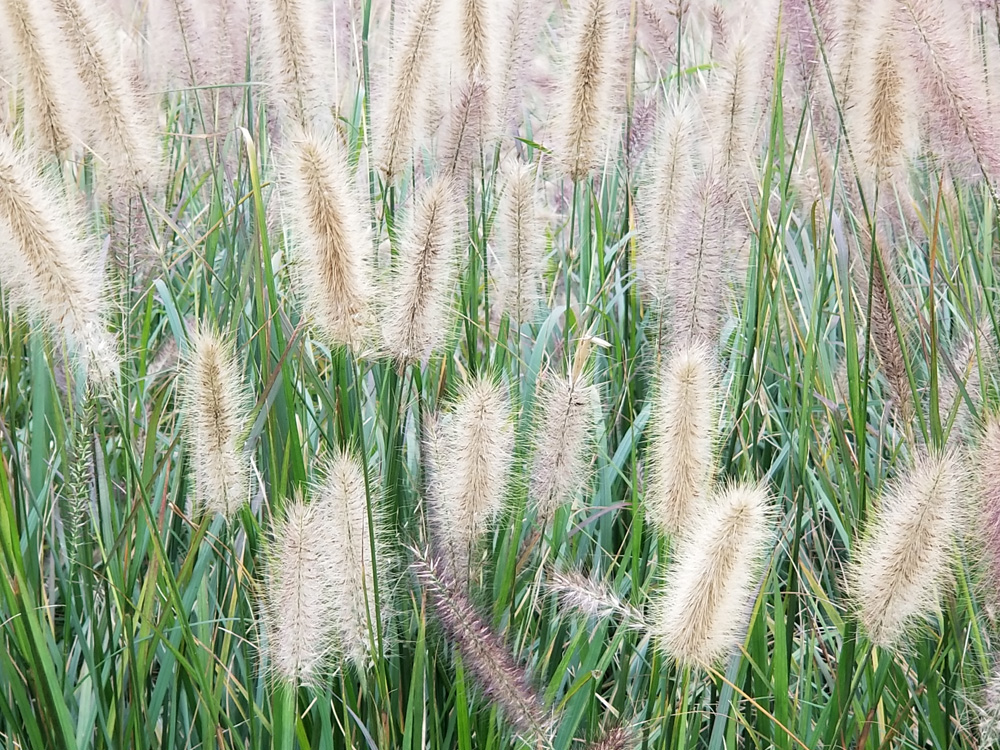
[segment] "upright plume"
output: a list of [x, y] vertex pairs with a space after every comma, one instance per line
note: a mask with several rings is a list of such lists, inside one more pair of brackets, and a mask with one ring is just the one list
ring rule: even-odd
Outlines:
[[449, 179], [440, 176], [418, 194], [416, 207], [402, 236], [398, 258], [392, 272], [388, 298], [383, 309], [382, 331], [384, 343], [390, 354], [402, 361], [416, 361], [427, 357], [442, 344], [450, 328], [453, 309], [453, 300], [459, 268], [458, 241], [459, 218], [457, 211], [458, 200]]
[[271, 98], [278, 106], [283, 117], [298, 129], [308, 131], [317, 128], [322, 132], [332, 125], [330, 83], [323, 73], [329, 66], [321, 35], [323, 24], [319, 0], [256, 0], [266, 59]]
[[619, 84], [623, 77], [620, 54], [625, 44], [622, 21], [618, 18], [612, 0], [582, 0], [571, 13], [566, 34], [560, 45], [561, 80], [553, 108], [553, 150], [563, 171], [573, 180], [581, 180], [600, 165], [617, 127]]
[[7, 52], [23, 80], [26, 119], [28, 132], [45, 151], [57, 155], [63, 154], [70, 145], [76, 126], [72, 115], [71, 96], [65, 84], [65, 77], [60, 70], [61, 64], [52, 34], [54, 20], [50, 18], [50, 9], [45, 3], [27, 0], [3, 0], [0, 4], [0, 39], [3, 51]]
[[774, 507], [764, 486], [755, 484], [734, 484], [720, 492], [709, 509], [680, 541], [667, 574], [665, 591], [654, 602], [651, 620], [654, 637], [665, 654], [682, 664], [697, 667], [711, 667], [738, 646], [748, 619], [764, 557], [774, 537]]
[[889, 648], [894, 647], [916, 621], [933, 613], [951, 576], [955, 541], [964, 526], [966, 517], [967, 469], [956, 452], [917, 457], [912, 468], [884, 492], [863, 536], [857, 543], [848, 572], [848, 581], [858, 618], [872, 643]]
[[[326, 477], [319, 488], [319, 496], [314, 502], [319, 512], [327, 515], [330, 535], [326, 542], [330, 566], [331, 588], [334, 604], [330, 618], [337, 640], [337, 650], [362, 670], [373, 657], [372, 648], [377, 653], [384, 630], [388, 599], [385, 595], [389, 553], [385, 542], [382, 512], [379, 493], [367, 493], [363, 468], [358, 459], [342, 451], [330, 460], [323, 473]], [[371, 499], [371, 525], [369, 521], [369, 495]], [[381, 618], [383, 626], [381, 633], [377, 626]]]
[[596, 387], [588, 383], [583, 373], [566, 378], [556, 375], [550, 376], [536, 408], [540, 411], [537, 422], [530, 488], [530, 496], [536, 505], [540, 518], [548, 518], [562, 505], [572, 500], [586, 485], [590, 472], [590, 459], [594, 433], [600, 413], [600, 399]]
[[471, 553], [490, 525], [503, 510], [509, 483], [509, 475], [513, 460], [514, 438], [508, 398], [502, 387], [486, 375], [473, 380], [463, 386], [451, 412], [440, 424], [433, 459], [436, 474], [432, 522], [438, 544], [445, 554], [445, 561], [454, 567], [456, 574], [464, 577], [472, 564]]
[[491, 46], [496, 59], [491, 66], [494, 77], [492, 87], [495, 105], [492, 111], [494, 122], [487, 128], [487, 132], [499, 137], [506, 135], [510, 127], [514, 111], [518, 105], [518, 96], [522, 88], [526, 67], [535, 49], [541, 24], [537, 23], [540, 0], [505, 0], [497, 4], [500, 27], [497, 43]]
[[195, 510], [231, 516], [249, 499], [249, 457], [242, 444], [247, 428], [250, 398], [241, 374], [241, 365], [230, 344], [217, 332], [204, 325], [191, 337], [190, 350], [182, 374], [182, 389], [188, 453], [195, 484]]
[[715, 449], [718, 427], [718, 379], [710, 348], [698, 343], [676, 350], [664, 366], [661, 374], [651, 416], [652, 432], [649, 449], [651, 478], [647, 495], [650, 517], [662, 532], [673, 535], [681, 533], [710, 502], [715, 469]]
[[334, 636], [330, 623], [338, 616], [337, 607], [339, 603], [333, 595], [333, 558], [329, 553], [333, 530], [327, 509], [318, 503], [306, 504], [299, 496], [287, 504], [274, 522], [267, 550], [266, 581], [262, 611], [267, 634], [271, 668], [278, 678], [293, 684], [318, 685], [323, 677], [333, 654]]
[[420, 137], [425, 113], [425, 102], [431, 99], [434, 86], [433, 74], [437, 66], [437, 50], [435, 46], [439, 33], [440, 16], [442, 0], [414, 0], [413, 7], [404, 21], [393, 48], [386, 86], [377, 109], [375, 149], [378, 166], [387, 182], [394, 180], [404, 169]]
[[127, 78], [106, 30], [107, 22], [89, 0], [51, 0], [66, 44], [67, 54], [83, 87], [87, 129], [99, 157], [108, 164], [115, 187], [131, 186], [146, 190], [155, 184], [159, 170], [159, 148], [140, 101]]
[[546, 240], [543, 221], [540, 216], [539, 201], [535, 186], [536, 172], [533, 166], [516, 161], [505, 164], [505, 186], [497, 216], [496, 287], [495, 302], [498, 308], [509, 313], [515, 326], [534, 320], [541, 300], [540, 285], [543, 269], [543, 258]]
[[985, 563], [988, 580], [987, 590], [991, 592], [995, 601], [1000, 600], [1000, 518], [1000, 416], [992, 414], [987, 419], [983, 429], [976, 455], [978, 494], [978, 527], [981, 531], [985, 554]]
[[303, 292], [304, 308], [324, 336], [333, 344], [359, 347], [368, 336], [371, 325], [371, 240], [367, 213], [355, 188], [339, 142], [332, 138], [323, 139], [306, 132], [290, 141], [287, 148], [288, 210], [296, 241], [297, 278]]
[[693, 114], [690, 106], [682, 105], [660, 117], [655, 145], [644, 177], [645, 189], [641, 194], [641, 218], [642, 230], [638, 261], [648, 293], [661, 302], [667, 297], [669, 286], [669, 273], [674, 257], [679, 251], [677, 245], [680, 218], [692, 199], [696, 175], [692, 154], [695, 149]]
[[78, 223], [56, 190], [41, 181], [7, 136], [0, 135], [0, 279], [13, 300], [44, 320], [52, 331], [64, 337], [90, 379], [105, 383], [112, 381], [117, 373], [117, 344], [108, 331], [106, 322], [107, 308], [104, 276], [98, 262], [98, 250], [86, 241]]

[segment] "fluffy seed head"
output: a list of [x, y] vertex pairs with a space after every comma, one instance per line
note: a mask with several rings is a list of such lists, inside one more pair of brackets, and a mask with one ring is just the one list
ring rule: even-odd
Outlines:
[[505, 717], [530, 746], [550, 747], [554, 721], [525, 669], [515, 661], [499, 635], [468, 598], [461, 582], [439, 558], [424, 550], [417, 550], [413, 565], [414, 574], [427, 595], [430, 606], [437, 616], [448, 639], [456, 645], [466, 667], [487, 696], [499, 706]]
[[576, 6], [569, 21], [569, 29], [561, 45], [561, 79], [553, 110], [554, 152], [563, 171], [573, 180], [581, 180], [599, 166], [617, 126], [618, 91], [622, 76], [619, 54], [625, 45], [622, 24], [610, 0], [585, 0]]
[[271, 667], [278, 678], [294, 684], [314, 685], [319, 683], [328, 665], [333, 645], [330, 624], [336, 613], [336, 600], [331, 595], [331, 525], [326, 509], [317, 504], [306, 504], [298, 497], [286, 504], [281, 516], [275, 520], [269, 545], [263, 613], [267, 632]]
[[382, 334], [385, 346], [391, 355], [402, 361], [417, 361], [427, 357], [444, 342], [449, 330], [453, 311], [453, 298], [460, 264], [457, 244], [459, 221], [456, 198], [450, 180], [440, 176], [420, 193], [409, 224], [404, 230], [396, 263], [392, 271], [387, 300], [383, 312]]
[[540, 289], [546, 240], [544, 224], [539, 214], [539, 202], [535, 187], [536, 172], [534, 166], [511, 160], [505, 167], [505, 187], [498, 211], [496, 226], [497, 237], [496, 258], [496, 295], [492, 301], [502, 310], [508, 312], [516, 325], [533, 321], [541, 300]]
[[497, 15], [500, 20], [499, 42], [491, 46], [495, 59], [492, 64], [493, 77], [491, 87], [494, 105], [491, 111], [494, 119], [493, 124], [486, 130], [491, 136], [502, 137], [509, 131], [514, 111], [517, 107], [524, 80], [527, 64], [535, 50], [540, 24], [537, 24], [539, 0], [504, 0], [498, 4]]
[[187, 433], [188, 454], [193, 473], [195, 489], [194, 508], [199, 511], [231, 515], [247, 501], [249, 493], [249, 458], [242, 445], [247, 424], [249, 396], [242, 379], [240, 362], [229, 344], [216, 332], [207, 327], [202, 327], [191, 336], [189, 353], [182, 372], [183, 408]]
[[332, 88], [323, 71], [331, 66], [323, 64], [330, 55], [325, 54], [321, 33], [323, 28], [322, 17], [318, 0], [256, 0], [272, 100], [289, 123], [302, 130], [311, 130], [315, 127], [321, 131], [332, 122], [330, 111], [332, 102], [328, 93]]
[[86, 95], [82, 99], [90, 105], [86, 109], [87, 128], [98, 156], [108, 164], [110, 173], [116, 186], [134, 186], [144, 190], [155, 184], [159, 169], [159, 147], [136, 94], [126, 77], [106, 28], [107, 23], [90, 0], [52, 0], [69, 57]]
[[665, 654], [682, 664], [698, 667], [712, 666], [738, 646], [754, 597], [762, 562], [774, 536], [774, 507], [763, 485], [735, 484], [721, 491], [711, 506], [680, 541], [668, 572], [664, 591], [653, 605], [652, 628], [659, 647]]
[[671, 535], [681, 532], [709, 502], [715, 470], [715, 444], [717, 439], [719, 390], [718, 377], [709, 347], [697, 343], [673, 352], [662, 370], [652, 413], [652, 434], [649, 448], [651, 480], [647, 494], [650, 517], [662, 532]]
[[584, 487], [588, 480], [593, 434], [600, 416], [600, 398], [596, 387], [586, 382], [582, 376], [566, 378], [553, 374], [549, 379], [537, 407], [539, 411], [530, 488], [530, 496], [535, 503], [540, 517], [547, 518], [560, 506], [572, 500]]
[[108, 332], [105, 320], [107, 310], [104, 275], [98, 264], [97, 251], [86, 243], [75, 219], [56, 191], [41, 181], [7, 137], [0, 134], [0, 279], [14, 302], [42, 318], [52, 331], [66, 338], [71, 352], [77, 355], [84, 370], [93, 381], [108, 383], [117, 375], [117, 344]]
[[466, 79], [487, 81], [490, 77], [490, 65], [495, 56], [491, 51], [492, 41], [490, 34], [495, 27], [493, 16], [494, 3], [487, 0], [453, 0], [457, 5], [455, 14], [459, 22], [460, 32], [460, 51]]
[[64, 78], [59, 72], [60, 61], [56, 54], [52, 32], [55, 25], [47, 4], [25, 0], [4, 0], [0, 5], [0, 49], [9, 54], [10, 61], [23, 79], [27, 129], [45, 150], [54, 154], [61, 154], [71, 145], [71, 135], [75, 129], [70, 103], [71, 98], [66, 88]]
[[848, 582], [859, 620], [872, 643], [885, 647], [894, 647], [916, 621], [931, 614], [937, 606], [951, 574], [955, 541], [965, 522], [964, 502], [967, 494], [966, 469], [956, 452], [919, 457], [909, 471], [885, 491], [863, 537], [858, 543], [848, 570]]
[[457, 99], [447, 117], [447, 122], [439, 150], [441, 155], [441, 165], [443, 170], [459, 179], [466, 177], [471, 173], [480, 159], [481, 150], [486, 136], [484, 129], [487, 123], [485, 111], [489, 94], [488, 86], [479, 79], [475, 79], [460, 90]]
[[[371, 513], [374, 526], [369, 524], [368, 506], [363, 469], [359, 460], [345, 453], [338, 453], [330, 462], [323, 473], [325, 477], [314, 505], [328, 517], [330, 537], [325, 542], [329, 559], [333, 604], [331, 622], [338, 642], [337, 649], [362, 670], [371, 658], [372, 644], [378, 645], [381, 636], [377, 628], [376, 605], [383, 622], [387, 615], [385, 595], [388, 553], [384, 538], [382, 514], [378, 496], [373, 495]], [[375, 538], [374, 553], [371, 542], [372, 530]], [[375, 586], [376, 574], [379, 580], [379, 591]]]
[[446, 553], [446, 558], [460, 574], [468, 568], [471, 551], [503, 509], [513, 457], [514, 441], [509, 402], [503, 388], [488, 377], [480, 377], [463, 385], [452, 411], [439, 426], [434, 457], [437, 479], [433, 520], [439, 543]]
[[415, 0], [412, 10], [401, 26], [401, 31], [393, 49], [386, 90], [378, 107], [375, 120], [377, 164], [388, 183], [403, 172], [422, 131], [425, 103], [433, 98], [433, 75], [437, 65], [436, 42], [439, 33], [441, 0]]
[[371, 241], [367, 214], [355, 189], [339, 145], [335, 140], [324, 141], [306, 133], [289, 144], [287, 156], [289, 215], [296, 240], [297, 275], [306, 311], [324, 336], [333, 344], [357, 347], [362, 343], [372, 322], [370, 276]]

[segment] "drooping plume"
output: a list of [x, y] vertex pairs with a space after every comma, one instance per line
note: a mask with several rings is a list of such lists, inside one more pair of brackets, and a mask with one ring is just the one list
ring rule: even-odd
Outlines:
[[663, 533], [677, 535], [710, 503], [715, 469], [715, 446], [718, 430], [719, 381], [711, 352], [707, 346], [696, 343], [675, 351], [662, 369], [651, 416], [652, 430], [649, 447], [651, 477], [647, 494], [649, 517]]
[[513, 160], [504, 166], [505, 186], [496, 221], [496, 295], [491, 301], [501, 310], [508, 312], [515, 326], [534, 320], [541, 300], [540, 289], [546, 240], [544, 224], [540, 217], [539, 202], [535, 186], [536, 172], [534, 166]]
[[230, 517], [249, 499], [249, 457], [242, 444], [247, 426], [250, 399], [241, 374], [241, 365], [231, 346], [216, 331], [202, 326], [191, 338], [189, 353], [182, 372], [183, 405], [187, 442], [187, 450], [194, 481], [194, 507], [198, 512], [219, 513]]
[[553, 105], [553, 151], [562, 170], [573, 180], [581, 180], [601, 164], [617, 128], [619, 85], [623, 79], [620, 54], [626, 43], [621, 20], [617, 15], [611, 0], [585, 0], [573, 9], [566, 35], [560, 44], [561, 70], [559, 89]]
[[333, 634], [330, 624], [336, 615], [337, 602], [332, 593], [333, 559], [329, 553], [333, 539], [328, 510], [317, 503], [307, 504], [298, 497], [286, 504], [281, 515], [275, 521], [267, 551], [266, 585], [263, 613], [267, 634], [271, 668], [278, 678], [293, 684], [317, 685], [323, 677], [333, 652]]
[[681, 664], [697, 667], [711, 667], [737, 647], [744, 631], [764, 557], [774, 536], [774, 507], [763, 485], [735, 484], [721, 491], [712, 504], [680, 542], [667, 574], [665, 589], [654, 602], [651, 617], [651, 627], [658, 646], [666, 655]]
[[645, 189], [640, 195], [642, 232], [637, 260], [647, 292], [661, 302], [667, 297], [669, 286], [669, 272], [676, 254], [685, 251], [677, 246], [679, 226], [682, 215], [694, 197], [695, 165], [692, 155], [695, 149], [693, 116], [690, 106], [681, 106], [661, 117], [655, 146], [644, 177]]
[[417, 204], [402, 236], [398, 258], [392, 271], [387, 300], [383, 312], [382, 332], [385, 346], [391, 355], [402, 361], [416, 361], [427, 357], [445, 341], [452, 321], [453, 301], [459, 268], [458, 239], [458, 199], [449, 180], [441, 176], [417, 194]]
[[[382, 516], [378, 493], [372, 493], [371, 524], [363, 468], [359, 460], [345, 453], [338, 453], [324, 470], [325, 479], [319, 489], [319, 496], [314, 502], [320, 512], [328, 515], [330, 536], [326, 541], [329, 558], [332, 592], [334, 603], [331, 620], [337, 641], [337, 650], [362, 670], [371, 659], [373, 643], [377, 651], [382, 636], [377, 627], [378, 621], [387, 618], [386, 582], [388, 553], [382, 528]], [[374, 551], [371, 541], [373, 535], [375, 542]]]
[[968, 471], [956, 452], [918, 457], [913, 467], [883, 493], [863, 537], [857, 543], [848, 572], [848, 581], [859, 621], [871, 642], [884, 647], [894, 647], [915, 622], [932, 614], [949, 582], [954, 554], [954, 544], [965, 523], [965, 504]]
[[431, 517], [438, 546], [459, 575], [464, 575], [471, 564], [471, 553], [490, 525], [502, 513], [509, 484], [509, 474], [513, 459], [514, 440], [509, 401], [501, 385], [486, 377], [480, 377], [463, 385], [452, 411], [439, 423], [433, 459], [435, 467], [434, 500]]
[[25, 0], [3, 0], [0, 4], [0, 48], [5, 52], [23, 80], [27, 131], [45, 151], [59, 156], [70, 146], [76, 125], [72, 114], [70, 94], [65, 85], [65, 77], [59, 69], [62, 64], [57, 53], [57, 41], [51, 37], [55, 25], [47, 5], [41, 2]]
[[41, 181], [7, 137], [0, 134], [0, 279], [15, 303], [38, 315], [54, 333], [64, 337], [90, 379], [107, 383], [117, 374], [117, 344], [108, 331], [106, 320], [108, 309], [104, 275], [98, 263], [98, 249], [87, 242], [76, 220], [56, 190]]
[[553, 374], [548, 380], [537, 407], [538, 415], [530, 488], [530, 496], [536, 506], [540, 518], [549, 518], [557, 508], [573, 499], [584, 487], [588, 481], [594, 431], [600, 414], [600, 399], [596, 387], [586, 381], [583, 375], [566, 378]]
[[419, 140], [423, 125], [425, 103], [431, 99], [434, 86], [433, 76], [437, 65], [435, 44], [439, 33], [439, 19], [442, 0], [415, 0], [408, 18], [400, 24], [401, 30], [393, 48], [390, 68], [375, 120], [377, 164], [387, 182], [393, 181], [403, 170]]
[[85, 118], [88, 134], [100, 159], [107, 163], [115, 186], [132, 186], [142, 189], [154, 186], [159, 169], [159, 148], [139, 99], [126, 77], [113, 44], [106, 34], [106, 23], [90, 0], [52, 0], [69, 57], [86, 94], [80, 99], [87, 103]]
[[548, 585], [549, 590], [556, 594], [562, 607], [594, 619], [615, 618], [628, 627], [639, 628], [645, 627], [644, 617], [641, 612], [622, 599], [605, 583], [594, 579], [574, 570], [555, 571]]
[[288, 213], [296, 241], [297, 278], [301, 288], [305, 311], [326, 339], [333, 344], [359, 347], [368, 334], [371, 323], [371, 239], [367, 213], [355, 188], [339, 142], [305, 133], [289, 142], [287, 155]]
[[535, 747], [549, 747], [555, 721], [524, 668], [518, 664], [504, 644], [501, 636], [492, 629], [487, 619], [480, 614], [469, 599], [461, 582], [440, 558], [425, 550], [417, 550], [413, 565], [414, 573], [427, 595], [429, 604], [437, 616], [449, 640], [454, 643], [466, 667], [486, 694], [502, 711], [505, 717], [529, 745]]
[[318, 127], [322, 133], [332, 124], [331, 107], [333, 103], [331, 95], [332, 84], [323, 73], [332, 64], [325, 51], [321, 35], [323, 27], [319, 0], [256, 0], [263, 45], [266, 57], [270, 96], [284, 118], [297, 129], [308, 132]]

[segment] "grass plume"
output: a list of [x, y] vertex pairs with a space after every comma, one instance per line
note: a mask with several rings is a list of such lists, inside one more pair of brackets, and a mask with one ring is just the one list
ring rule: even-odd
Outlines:
[[848, 572], [848, 580], [859, 621], [873, 644], [889, 648], [896, 645], [916, 621], [933, 613], [949, 580], [955, 551], [954, 544], [965, 523], [965, 498], [967, 491], [967, 469], [956, 452], [918, 457], [911, 468], [885, 490], [863, 536], [856, 545]]
[[666, 588], [652, 606], [651, 627], [659, 648], [669, 657], [682, 664], [697, 667], [711, 667], [737, 647], [748, 618], [764, 556], [774, 537], [774, 509], [765, 486], [758, 484], [734, 484], [719, 492], [710, 507], [704, 511], [678, 545], [666, 577]]
[[188, 457], [193, 475], [195, 493], [194, 506], [197, 511], [231, 516], [249, 499], [249, 457], [243, 446], [249, 410], [250, 397], [244, 385], [239, 360], [229, 343], [217, 332], [203, 325], [191, 336], [190, 349], [182, 371], [182, 390]]
[[533, 166], [519, 161], [511, 161], [504, 167], [505, 187], [498, 211], [496, 226], [496, 269], [495, 276], [496, 294], [492, 303], [509, 314], [516, 326], [533, 320], [541, 304], [540, 281], [542, 277], [545, 245], [545, 227], [540, 214], [540, 203], [535, 186], [537, 172]]

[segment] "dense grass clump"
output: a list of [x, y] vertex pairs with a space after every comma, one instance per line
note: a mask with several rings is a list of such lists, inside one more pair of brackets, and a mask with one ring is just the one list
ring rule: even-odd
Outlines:
[[13, 748], [393, 749], [981, 748], [1000, 736], [1000, 454], [998, 272], [1000, 21], [993, 3], [971, 0], [199, 0], [0, 0], [0, 745]]

